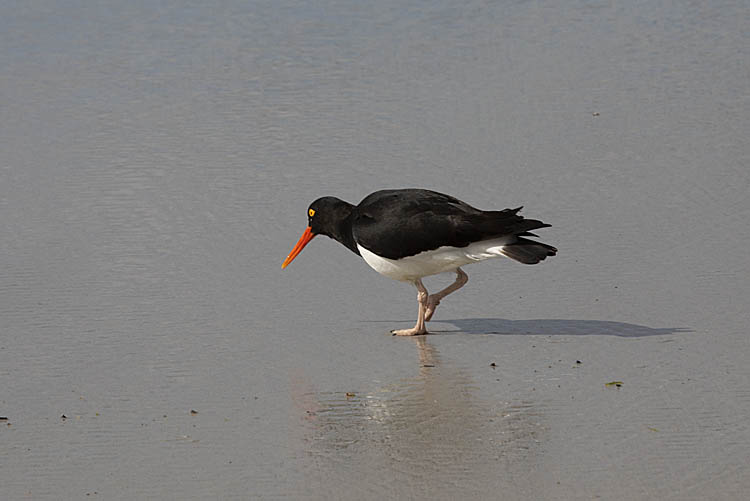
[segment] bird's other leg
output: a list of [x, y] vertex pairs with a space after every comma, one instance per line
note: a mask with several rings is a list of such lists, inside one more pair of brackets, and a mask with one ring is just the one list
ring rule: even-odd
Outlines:
[[429, 295], [427, 290], [420, 279], [416, 279], [414, 283], [418, 291], [417, 297], [419, 306], [417, 324], [411, 329], [404, 329], [391, 331], [393, 335], [404, 336], [423, 335], [428, 333], [425, 326], [425, 318], [426, 306]]
[[438, 305], [443, 298], [448, 295], [464, 286], [468, 281], [468, 276], [464, 271], [457, 267], [456, 271], [457, 277], [453, 284], [450, 285], [444, 289], [434, 294], [428, 296], [425, 315], [425, 321], [430, 321]]

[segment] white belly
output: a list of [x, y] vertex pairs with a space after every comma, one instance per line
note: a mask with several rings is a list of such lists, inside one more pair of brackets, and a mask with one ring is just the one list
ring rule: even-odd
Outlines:
[[433, 250], [424, 252], [397, 260], [380, 257], [358, 244], [359, 252], [367, 264], [378, 272], [392, 279], [403, 281], [413, 281], [419, 278], [445, 272], [452, 271], [461, 266], [503, 255], [503, 247], [509, 243], [512, 237], [505, 237], [497, 239], [477, 242], [463, 248], [450, 247], [446, 246]]

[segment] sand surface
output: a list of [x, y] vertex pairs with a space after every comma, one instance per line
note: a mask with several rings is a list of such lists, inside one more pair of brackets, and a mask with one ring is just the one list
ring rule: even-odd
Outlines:
[[[0, 483], [3, 499], [675, 499], [744, 499], [750, 489], [750, 233], [749, 60], [747, 2], [333, 2], [171, 2], [21, 3], [3, 7], [0, 23], [0, 418]], [[390, 337], [388, 329], [412, 326], [417, 312], [413, 287], [381, 277], [340, 244], [318, 237], [283, 273], [280, 264], [305, 227], [307, 204], [321, 195], [335, 195], [355, 203], [375, 189], [417, 186], [447, 192], [483, 209], [525, 206], [524, 213], [554, 225], [539, 232], [560, 254], [533, 268], [502, 259], [468, 266], [469, 285], [443, 302], [431, 324], [433, 335], [416, 339]], [[434, 291], [453, 278], [441, 275], [425, 282]]]

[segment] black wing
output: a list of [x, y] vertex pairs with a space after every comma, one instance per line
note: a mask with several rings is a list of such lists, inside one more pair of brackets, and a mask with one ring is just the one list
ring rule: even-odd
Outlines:
[[527, 235], [530, 230], [550, 226], [539, 221], [526, 219], [516, 214], [521, 208], [498, 211], [481, 211], [451, 196], [427, 190], [408, 189], [404, 190], [387, 190], [376, 192], [368, 196], [356, 207], [353, 228], [354, 239], [361, 245], [377, 255], [391, 259], [397, 259], [444, 246], [465, 247], [471, 243], [507, 235]]

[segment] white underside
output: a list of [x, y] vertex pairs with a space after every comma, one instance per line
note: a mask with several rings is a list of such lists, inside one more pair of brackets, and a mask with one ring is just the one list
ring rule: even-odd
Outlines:
[[378, 256], [360, 245], [357, 246], [362, 257], [368, 265], [378, 272], [392, 279], [410, 282], [423, 277], [454, 270], [459, 267], [491, 258], [503, 256], [503, 249], [510, 241], [511, 237], [503, 237], [498, 239], [476, 242], [463, 248], [445, 246], [439, 248], [396, 260]]

